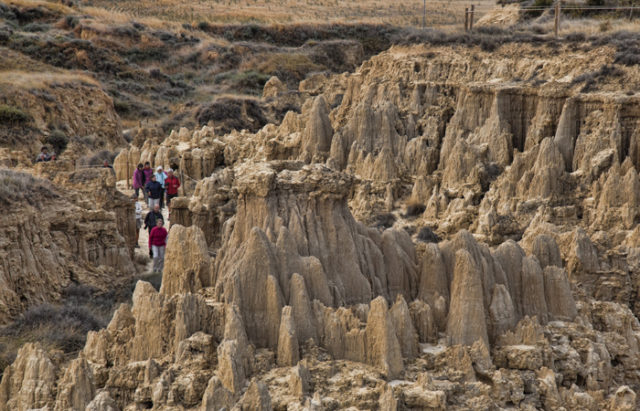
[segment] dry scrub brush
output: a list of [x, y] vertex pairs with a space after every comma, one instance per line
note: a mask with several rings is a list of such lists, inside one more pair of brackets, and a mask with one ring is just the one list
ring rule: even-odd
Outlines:
[[37, 206], [41, 205], [48, 200], [55, 198], [59, 196], [48, 180], [36, 178], [29, 174], [7, 169], [0, 169], [0, 205], [8, 205], [19, 202], [25, 201], [32, 205]]

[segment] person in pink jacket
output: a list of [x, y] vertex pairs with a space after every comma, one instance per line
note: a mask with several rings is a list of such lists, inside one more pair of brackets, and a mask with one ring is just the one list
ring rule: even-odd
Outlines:
[[143, 165], [141, 162], [137, 167], [133, 174], [133, 186], [136, 198], [139, 198], [139, 192], [142, 188], [144, 196], [144, 187], [146, 183], [145, 178], [146, 180], [145, 174], [143, 170]]
[[158, 219], [155, 227], [153, 227], [149, 235], [149, 247], [153, 255], [153, 273], [161, 273], [163, 269], [166, 244], [166, 240], [168, 233], [164, 226], [164, 220]]

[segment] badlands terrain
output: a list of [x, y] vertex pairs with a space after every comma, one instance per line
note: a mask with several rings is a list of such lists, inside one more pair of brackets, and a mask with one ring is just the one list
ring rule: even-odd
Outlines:
[[[567, 22], [558, 40], [547, 34], [549, 16], [503, 28], [480, 26], [475, 33], [411, 29], [374, 22], [288, 25], [196, 24], [160, 20], [175, 14], [133, 16], [134, 10], [116, 11], [84, 5], [22, 0], [0, 3], [0, 327], [0, 410], [420, 410], [636, 410], [640, 385], [640, 175], [640, 34], [599, 28], [599, 22]], [[138, 162], [175, 168], [184, 185], [173, 203], [165, 267], [161, 277], [150, 276], [143, 235], [137, 249], [134, 212], [127, 180]], [[32, 163], [43, 143], [57, 151], [57, 161]], [[100, 167], [104, 159], [114, 164], [114, 170]]]

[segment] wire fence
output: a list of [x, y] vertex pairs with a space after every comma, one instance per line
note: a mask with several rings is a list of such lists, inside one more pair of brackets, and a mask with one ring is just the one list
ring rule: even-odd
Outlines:
[[[632, 18], [634, 10], [640, 9], [640, 6], [633, 5], [613, 6], [584, 6], [575, 4], [563, 5], [561, 0], [556, 0], [555, 4], [548, 6], [524, 6], [518, 7], [515, 11], [524, 13], [543, 12], [553, 12], [554, 16], [554, 34], [557, 38], [560, 27], [562, 12], [569, 13], [599, 11], [621, 11], [629, 12], [628, 18]], [[496, 11], [503, 10], [505, 5], [504, 3], [501, 8], [491, 7], [477, 7], [473, 4], [469, 7], [465, 8], [464, 31], [473, 31], [474, 20], [476, 13], [480, 13], [485, 14]]]

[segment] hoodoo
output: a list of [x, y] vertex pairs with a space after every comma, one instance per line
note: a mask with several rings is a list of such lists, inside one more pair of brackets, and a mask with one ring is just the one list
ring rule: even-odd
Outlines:
[[[268, 43], [253, 43], [237, 30], [203, 23], [159, 30], [143, 17], [132, 28], [109, 31], [86, 20], [55, 20], [58, 30], [75, 23], [88, 51], [100, 33], [156, 45], [157, 53], [164, 41], [201, 43], [170, 67], [120, 71], [122, 80], [150, 76], [172, 86], [163, 92], [178, 99], [182, 82], [195, 77], [175, 74], [178, 67], [198, 61], [198, 67], [230, 67], [207, 92], [223, 94], [233, 85], [251, 94], [256, 81], [263, 96], [226, 96], [197, 107], [183, 103], [164, 129], [139, 127], [125, 132], [126, 147], [111, 108], [105, 111], [105, 148], [121, 147], [118, 155], [105, 153], [106, 166], [94, 167], [101, 155], [29, 163], [24, 153], [0, 149], [0, 186], [0, 348], [12, 348], [16, 358], [1, 356], [0, 411], [39, 409], [64, 410], [209, 410], [464, 409], [629, 410], [638, 408], [640, 381], [640, 306], [637, 302], [640, 279], [640, 109], [638, 65], [625, 64], [617, 48], [638, 41], [629, 33], [611, 43], [573, 34], [557, 40], [538, 36], [492, 44], [486, 27], [460, 37], [422, 30], [423, 45], [397, 44], [376, 55], [354, 39], [316, 44], [303, 27], [278, 47], [266, 44], [282, 37], [282, 29], [254, 26], [250, 33]], [[162, 277], [145, 274], [149, 248], [160, 258], [155, 228], [142, 226], [128, 183], [138, 165], [165, 182], [170, 206], [151, 215], [169, 228]], [[94, 321], [72, 348], [47, 343], [45, 338], [13, 347], [14, 341], [65, 315], [86, 323], [92, 318], [83, 299], [94, 299], [110, 320]], [[172, 110], [141, 101], [119, 94], [118, 110]], [[99, 108], [108, 103], [97, 85], [84, 85], [78, 91], [89, 90]], [[118, 59], [143, 64], [154, 56], [139, 50]], [[67, 115], [68, 130], [82, 130], [91, 123]], [[161, 168], [180, 181], [169, 186]], [[0, 30], [0, 43], [15, 41]], [[291, 71], [292, 64], [304, 65], [306, 71]], [[213, 37], [224, 28], [225, 43]], [[317, 36], [332, 36], [318, 27]], [[469, 44], [447, 44], [460, 38]], [[385, 42], [399, 42], [389, 33]]]

